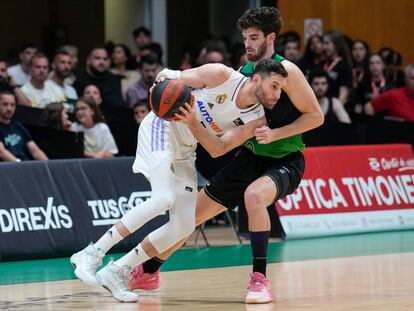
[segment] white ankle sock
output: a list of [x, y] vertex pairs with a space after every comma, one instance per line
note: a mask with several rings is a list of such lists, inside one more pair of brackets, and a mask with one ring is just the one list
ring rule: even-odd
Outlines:
[[122, 240], [123, 238], [115, 227], [116, 226], [112, 226], [94, 245], [95, 246], [97, 250], [101, 250], [102, 252], [107, 253], [109, 250], [111, 248], [116, 244]]
[[151, 258], [147, 255], [147, 254], [142, 247], [140, 242], [134, 249], [133, 249], [128, 253], [122, 257], [118, 260], [114, 262], [118, 267], [121, 267], [126, 266], [131, 269], [146, 261]]

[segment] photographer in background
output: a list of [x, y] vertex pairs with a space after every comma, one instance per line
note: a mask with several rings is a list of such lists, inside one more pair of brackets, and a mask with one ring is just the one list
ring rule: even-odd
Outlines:
[[10, 92], [14, 94], [17, 100], [17, 103], [23, 105], [30, 106], [30, 102], [29, 100], [17, 85], [14, 80], [9, 74], [7, 71], [7, 61], [4, 59], [0, 59], [0, 92], [2, 91], [6, 91]]

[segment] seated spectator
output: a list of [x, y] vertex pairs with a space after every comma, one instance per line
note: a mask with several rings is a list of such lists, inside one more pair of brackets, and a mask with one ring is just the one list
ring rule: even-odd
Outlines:
[[403, 87], [405, 84], [405, 75], [403, 71], [401, 70], [402, 60], [401, 54], [395, 51], [393, 51], [384, 59], [385, 61], [386, 66], [385, 75], [387, 80], [395, 88]]
[[128, 89], [127, 94], [127, 102], [131, 109], [136, 102], [148, 99], [149, 89], [153, 84], [158, 73], [160, 64], [157, 56], [151, 54], [143, 57], [139, 65], [140, 75], [141, 73], [141, 79]]
[[318, 69], [322, 68], [324, 60], [324, 55], [322, 41], [322, 36], [314, 35], [309, 38], [305, 48], [305, 52], [303, 57], [299, 61], [298, 65], [302, 72], [308, 77], [311, 72]]
[[150, 108], [147, 100], [143, 100], [138, 102], [133, 106], [133, 109], [134, 119], [137, 125], [140, 125], [142, 121], [145, 117], [150, 111]]
[[374, 115], [380, 113], [384, 113], [388, 116], [399, 119], [414, 122], [414, 64], [410, 64], [405, 69], [405, 85], [404, 87], [391, 90], [385, 92], [373, 100], [369, 103], [365, 105], [365, 113], [369, 115]]
[[162, 67], [163, 63], [162, 60], [163, 52], [162, 48], [160, 44], [155, 42], [153, 42], [149, 44], [144, 46], [141, 48], [139, 62], [137, 58], [137, 63], [139, 63], [143, 60], [141, 59], [149, 55], [156, 55], [156, 58], [157, 56], [159, 62], [159, 66]]
[[300, 50], [300, 41], [299, 41], [294, 38], [287, 38], [284, 45], [283, 49], [283, 53], [282, 55], [288, 60], [296, 64], [298, 63], [301, 57]]
[[41, 117], [42, 123], [44, 126], [60, 130], [70, 130], [72, 123], [69, 119], [68, 114], [68, 109], [61, 103], [50, 103], [43, 111]]
[[8, 91], [14, 94], [16, 98], [18, 104], [29, 106], [30, 106], [30, 101], [17, 85], [13, 78], [10, 76], [7, 70], [7, 64], [6, 60], [2, 59], [0, 59], [0, 91]]
[[83, 96], [89, 97], [92, 98], [96, 105], [99, 106], [102, 104], [102, 97], [99, 89], [95, 85], [91, 84], [84, 89]]
[[359, 114], [363, 113], [365, 104], [371, 101], [378, 96], [389, 89], [393, 88], [391, 84], [386, 80], [385, 75], [385, 64], [383, 60], [379, 54], [372, 54], [369, 58], [369, 72], [367, 73], [367, 77], [361, 84], [356, 91], [356, 97], [355, 99], [356, 103], [354, 112]]
[[111, 56], [113, 69], [111, 67], [111, 72], [122, 77], [121, 86], [123, 99], [126, 100], [126, 93], [129, 87], [131, 87], [134, 83], [140, 79], [140, 75], [136, 69], [136, 64], [129, 49], [126, 45], [122, 44], [118, 44], [114, 46], [113, 51]]
[[109, 128], [104, 121], [103, 117], [98, 106], [94, 102], [93, 100], [88, 97], [81, 97], [76, 104], [76, 122], [72, 123], [71, 130], [75, 132], [84, 132], [84, 145], [85, 149], [84, 154], [86, 157], [97, 158], [108, 158], [113, 156], [118, 153], [118, 149], [112, 134]]
[[76, 80], [76, 75], [78, 71], [77, 65], [78, 63], [78, 49], [76, 46], [72, 45], [63, 45], [61, 49], [69, 54], [70, 58], [71, 70], [71, 75], [65, 78], [64, 84], [65, 83], [66, 84], [73, 85], [75, 80]]
[[15, 97], [11, 92], [4, 91], [0, 93], [0, 159], [3, 161], [22, 161], [35, 159], [38, 160], [47, 160], [48, 158], [33, 140], [28, 132], [23, 125], [18, 122], [12, 120], [16, 109], [16, 101]]
[[243, 44], [239, 43], [235, 43], [231, 49], [231, 65], [233, 69], [238, 70], [248, 62], [248, 61], [245, 48]]
[[63, 102], [67, 100], [63, 92], [56, 84], [51, 81], [47, 79], [49, 71], [49, 63], [48, 59], [45, 55], [41, 53], [36, 53], [33, 57], [30, 63], [30, 72], [31, 76], [30, 81], [24, 84], [22, 88], [22, 91], [27, 97], [30, 101], [32, 107], [40, 108], [44, 108], [49, 104], [53, 102]]
[[332, 122], [351, 123], [351, 119], [341, 103], [338, 99], [330, 96], [327, 96], [327, 92], [329, 87], [329, 75], [325, 71], [321, 70], [316, 70], [310, 74], [309, 82], [315, 94], [323, 112], [325, 116], [325, 121]]
[[330, 79], [329, 83], [328, 96], [337, 97], [344, 106], [348, 101], [352, 85], [352, 71], [350, 54], [345, 40], [342, 34], [336, 31], [329, 31], [323, 35], [323, 48], [326, 59], [323, 68], [329, 75]]
[[74, 105], [77, 99], [78, 99], [78, 95], [75, 89], [70, 85], [65, 82], [66, 78], [70, 77], [72, 74], [72, 69], [71, 58], [68, 52], [64, 50], [59, 50], [55, 53], [52, 64], [53, 73], [49, 81], [56, 86], [61, 89], [66, 98], [65, 102], [69, 104]]
[[357, 88], [361, 83], [367, 79], [369, 68], [369, 64], [368, 66], [369, 60], [370, 54], [371, 54], [369, 46], [367, 42], [363, 40], [356, 40], [353, 42], [352, 49], [353, 73], [353, 88]]
[[78, 94], [83, 94], [85, 87], [91, 84], [96, 85], [100, 91], [103, 101], [102, 105], [117, 106], [125, 106], [125, 102], [123, 101], [121, 89], [121, 77], [113, 74], [109, 71], [110, 63], [107, 51], [104, 48], [96, 47], [88, 54], [86, 70], [77, 75], [74, 86]]
[[18, 86], [22, 86], [30, 80], [30, 62], [32, 58], [37, 52], [37, 46], [32, 43], [26, 43], [22, 45], [19, 54], [20, 64], [15, 65], [8, 68], [8, 72]]

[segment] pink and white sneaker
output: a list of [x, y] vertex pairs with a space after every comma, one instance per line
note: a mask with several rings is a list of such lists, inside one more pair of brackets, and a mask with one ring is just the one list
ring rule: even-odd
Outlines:
[[145, 290], [150, 291], [158, 289], [160, 286], [160, 271], [158, 270], [154, 273], [153, 274], [145, 273], [142, 264], [140, 264], [140, 265], [134, 268], [131, 272], [131, 278], [128, 283], [130, 290]]
[[270, 286], [270, 282], [262, 273], [258, 272], [254, 272], [250, 274], [250, 282], [248, 288], [248, 292], [245, 299], [245, 304], [254, 304], [269, 303], [275, 300], [275, 296]]

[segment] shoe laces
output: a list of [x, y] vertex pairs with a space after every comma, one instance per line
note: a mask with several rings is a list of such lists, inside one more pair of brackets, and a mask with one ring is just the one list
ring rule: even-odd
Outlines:
[[95, 274], [97, 269], [102, 263], [102, 257], [95, 248], [95, 247], [91, 246], [93, 247], [88, 247], [85, 252], [86, 269], [93, 274]]
[[110, 271], [113, 275], [112, 283], [117, 290], [122, 291], [130, 291], [127, 284], [131, 277], [131, 274], [129, 269], [125, 267], [121, 267], [121, 268], [117, 267], [112, 261], [111, 263], [111, 267]]
[[267, 286], [267, 282], [266, 278], [262, 275], [259, 275], [255, 273], [251, 273], [250, 276], [251, 277], [250, 282], [248, 288], [248, 290], [253, 291], [261, 291], [265, 290]]

